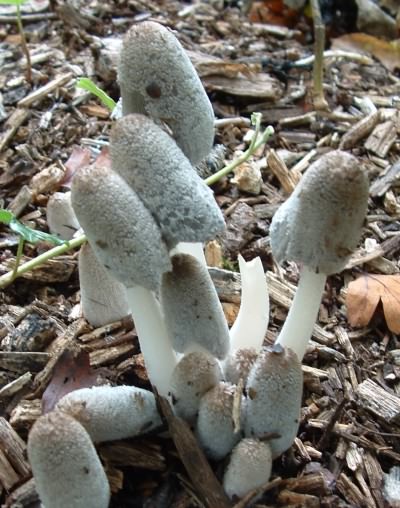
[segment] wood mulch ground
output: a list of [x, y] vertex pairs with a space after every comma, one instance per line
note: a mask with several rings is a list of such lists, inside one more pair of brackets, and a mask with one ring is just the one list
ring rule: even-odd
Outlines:
[[[345, 304], [347, 284], [361, 274], [395, 275], [399, 273], [400, 233], [400, 148], [399, 77], [373, 58], [356, 54], [349, 58], [332, 57], [326, 60], [324, 84], [330, 111], [316, 112], [311, 98], [312, 62], [301, 60], [312, 55], [311, 23], [302, 15], [294, 19], [291, 28], [251, 22], [237, 7], [219, 2], [197, 2], [121, 0], [110, 2], [55, 2], [31, 2], [38, 10], [24, 18], [33, 65], [33, 81], [29, 85], [14, 18], [0, 16], [0, 205], [13, 211], [27, 225], [47, 232], [45, 209], [48, 197], [64, 187], [66, 164], [75, 147], [86, 147], [94, 157], [107, 140], [111, 122], [108, 111], [93, 97], [75, 87], [76, 77], [89, 76], [115, 99], [119, 99], [115, 73], [115, 57], [121, 37], [132, 23], [145, 19], [154, 19], [172, 28], [190, 54], [213, 103], [217, 121], [216, 143], [226, 146], [226, 160], [247, 147], [251, 136], [249, 117], [254, 110], [263, 113], [263, 125], [273, 124], [276, 133], [265, 150], [259, 151], [242, 170], [213, 187], [227, 222], [227, 233], [208, 246], [207, 255], [228, 320], [232, 323], [240, 301], [239, 276], [235, 271], [238, 252], [248, 259], [259, 255], [268, 274], [271, 302], [271, 318], [267, 341], [272, 342], [283, 323], [298, 279], [298, 268], [290, 263], [279, 269], [273, 262], [269, 245], [269, 226], [272, 215], [316, 156], [338, 146], [358, 156], [368, 172], [371, 184], [369, 209], [360, 246], [344, 272], [329, 278], [310, 346], [304, 361], [304, 394], [300, 432], [291, 450], [275, 461], [271, 483], [264, 488], [256, 506], [356, 507], [381, 508], [388, 505], [383, 493], [384, 476], [400, 461], [400, 341], [389, 329], [380, 306], [368, 326], [353, 328], [348, 323]], [[132, 323], [121, 322], [93, 331], [80, 316], [77, 252], [68, 252], [15, 280], [0, 292], [0, 503], [7, 507], [33, 507], [39, 505], [26, 456], [26, 440], [30, 427], [41, 413], [42, 395], [60, 367], [79, 383], [88, 373], [87, 357], [93, 374], [111, 382], [149, 386]], [[200, 474], [188, 475], [171, 437], [187, 435], [170, 416], [170, 431], [98, 447], [113, 489], [112, 507], [204, 507], [205, 488], [214, 484], [200, 459], [192, 465]], [[16, 255], [18, 237], [6, 227], [0, 227], [0, 274], [9, 273]], [[24, 260], [31, 259], [50, 248], [48, 244], [25, 245]], [[224, 464], [211, 464], [217, 479], [221, 478]], [[194, 458], [196, 450], [188, 435], [184, 441]], [[76, 366], [69, 355], [83, 359], [83, 366]], [[250, 499], [235, 506], [247, 507]], [[261, 171], [262, 182], [257, 181], [257, 171]]]

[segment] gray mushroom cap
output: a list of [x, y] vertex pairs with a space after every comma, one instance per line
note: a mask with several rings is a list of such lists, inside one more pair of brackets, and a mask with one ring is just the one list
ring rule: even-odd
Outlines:
[[77, 216], [97, 257], [111, 272], [114, 277], [128, 287], [138, 285], [151, 290], [158, 290], [162, 274], [171, 268], [167, 248], [162, 240], [160, 231], [150, 212], [146, 208], [136, 194], [118, 174], [107, 168], [99, 165], [82, 168], [75, 174], [72, 185], [72, 203]]
[[72, 239], [77, 230], [81, 227], [79, 224], [71, 203], [71, 192], [62, 193], [60, 192], [56, 192], [49, 198], [46, 211], [48, 226], [51, 233], [58, 236], [64, 240], [68, 240]]
[[216, 291], [206, 266], [201, 263], [193, 256], [186, 254], [177, 254], [171, 258], [173, 269], [163, 275], [161, 287], [161, 300], [164, 311], [166, 325], [170, 335], [173, 348], [179, 352], [184, 353], [191, 344], [197, 344], [219, 359], [223, 359], [229, 351], [229, 332], [223, 311]]
[[156, 121], [165, 122], [171, 130], [178, 145], [192, 163], [196, 164], [208, 155], [213, 145], [214, 131], [214, 116], [212, 107], [194, 67], [181, 45], [171, 31], [158, 23], [147, 21], [131, 27], [124, 39], [118, 67], [118, 79], [121, 90], [124, 115], [131, 113], [142, 113]]
[[31, 464], [36, 487], [41, 501], [46, 508], [107, 508], [109, 504], [110, 492], [108, 481], [91, 439], [82, 425], [70, 416], [59, 411], [53, 411], [37, 419], [30, 432], [28, 440], [28, 456]]
[[196, 173], [189, 162], [172, 138], [151, 120], [142, 115], [135, 114], [124, 117], [117, 121], [111, 132], [111, 157], [113, 170], [119, 173], [134, 190], [155, 218], [162, 232], [162, 235], [170, 250], [179, 242], [203, 242], [213, 238], [225, 228], [224, 219], [211, 190]]
[[367, 210], [368, 188], [368, 178], [357, 158], [343, 151], [337, 150], [324, 155], [310, 166], [293, 193], [274, 215], [270, 229], [271, 246], [273, 255], [278, 262], [289, 260], [301, 263], [316, 273], [332, 274], [342, 270], [351, 254], [356, 247], [361, 235], [362, 226]]
[[260, 438], [267, 434], [272, 433], [280, 436], [269, 442], [274, 458], [286, 451], [292, 444], [296, 436], [300, 421], [300, 412], [303, 388], [303, 378], [301, 364], [296, 354], [290, 349], [276, 346], [272, 349], [264, 348], [259, 355], [257, 360], [250, 371], [247, 383], [247, 396], [245, 430], [246, 436]]

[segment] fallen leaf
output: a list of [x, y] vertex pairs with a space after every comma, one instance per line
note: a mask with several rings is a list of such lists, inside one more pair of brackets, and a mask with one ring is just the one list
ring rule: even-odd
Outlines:
[[68, 159], [65, 163], [66, 171], [63, 180], [62, 185], [69, 188], [71, 185], [73, 177], [76, 171], [81, 167], [86, 166], [90, 164], [91, 154], [90, 150], [86, 148], [82, 148], [78, 146], [74, 146], [73, 150]]
[[382, 302], [385, 319], [388, 327], [393, 333], [400, 334], [400, 275], [381, 275], [365, 274], [350, 283], [348, 287], [346, 300], [347, 312], [349, 323], [353, 326], [366, 326], [371, 319], [379, 302]]
[[97, 382], [98, 377], [98, 373], [92, 370], [89, 361], [89, 353], [81, 351], [77, 354], [69, 350], [65, 350], [62, 354], [54, 367], [53, 376], [44, 393], [42, 399], [42, 413], [45, 414], [54, 409], [55, 405], [64, 395], [80, 388], [86, 388], [94, 386]]
[[392, 72], [400, 68], [400, 40], [388, 41], [380, 39], [374, 36], [362, 33], [351, 33], [332, 40], [332, 49], [337, 49], [356, 52], [367, 55], [372, 55], [382, 63], [388, 70]]

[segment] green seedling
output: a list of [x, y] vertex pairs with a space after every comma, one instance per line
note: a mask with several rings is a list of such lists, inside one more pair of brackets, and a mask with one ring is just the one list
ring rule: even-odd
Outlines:
[[94, 83], [91, 79], [87, 78], [79, 78], [76, 83], [77, 87], [88, 91], [97, 97], [101, 102], [104, 106], [113, 111], [116, 106], [116, 102], [105, 92]]
[[62, 245], [67, 243], [55, 236], [44, 232], [35, 230], [25, 225], [16, 219], [13, 213], [7, 210], [1, 209], [0, 212], [0, 223], [7, 225], [10, 229], [19, 235], [19, 240], [14, 268], [10, 274], [10, 279], [7, 283], [11, 283], [17, 276], [21, 258], [23, 253], [23, 249], [25, 242], [35, 244], [41, 241], [49, 242], [55, 245]]
[[32, 82], [32, 69], [29, 49], [27, 43], [24, 30], [23, 28], [21, 12], [21, 5], [27, 2], [27, 0], [0, 0], [0, 4], [7, 5], [14, 5], [16, 8], [16, 16], [17, 26], [21, 39], [21, 43], [23, 52], [26, 58], [27, 64], [26, 78], [28, 82]]

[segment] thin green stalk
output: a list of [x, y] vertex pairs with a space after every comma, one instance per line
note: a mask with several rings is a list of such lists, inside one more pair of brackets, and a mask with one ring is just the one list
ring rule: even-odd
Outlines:
[[20, 3], [16, 3], [16, 15], [17, 21], [16, 19], [18, 29], [21, 39], [21, 43], [24, 55], [25, 55], [27, 62], [26, 78], [29, 83], [33, 82], [32, 81], [32, 70], [30, 54], [25, 35], [22, 22]]
[[24, 238], [20, 237], [19, 240], [17, 251], [14, 268], [13, 269], [11, 276], [11, 282], [13, 282], [17, 276], [18, 270], [19, 265], [20, 267], [20, 263], [23, 253], [23, 248], [25, 244]]
[[14, 273], [15, 269], [12, 271], [5, 274], [0, 277], [0, 289], [5, 287], [14, 281], [14, 279], [35, 268], [39, 266], [45, 262], [55, 257], [63, 254], [69, 250], [76, 248], [80, 246], [86, 241], [86, 235], [81, 235], [81, 236], [63, 244], [55, 247], [21, 265], [19, 265], [17, 269], [15, 275]]

